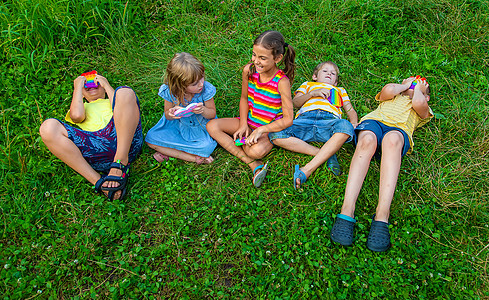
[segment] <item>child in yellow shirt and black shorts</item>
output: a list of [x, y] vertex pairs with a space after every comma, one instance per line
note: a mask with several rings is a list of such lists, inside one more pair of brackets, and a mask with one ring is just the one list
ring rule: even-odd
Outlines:
[[381, 157], [381, 163], [378, 206], [374, 215], [367, 241], [367, 247], [373, 251], [386, 251], [390, 246], [389, 222], [390, 208], [397, 182], [402, 156], [411, 152], [414, 144], [412, 137], [414, 130], [427, 123], [433, 117], [433, 113], [428, 105], [429, 97], [429, 86], [424, 78], [420, 79], [411, 77], [403, 80], [402, 84], [391, 83], [384, 86], [375, 99], [381, 103], [377, 109], [363, 117], [355, 130], [357, 137], [357, 146], [350, 165], [343, 205], [341, 211], [337, 216], [331, 232], [331, 237], [333, 241], [346, 246], [351, 245], [353, 241], [353, 231], [356, 221], [354, 217], [355, 205], [370, 164], [371, 158], [375, 155]]

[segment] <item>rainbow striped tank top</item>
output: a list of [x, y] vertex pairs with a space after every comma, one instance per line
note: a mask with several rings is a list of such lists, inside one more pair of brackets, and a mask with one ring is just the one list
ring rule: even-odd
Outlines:
[[259, 82], [259, 74], [254, 72], [248, 81], [248, 103], [249, 107], [248, 120], [248, 124], [253, 130], [261, 126], [266, 125], [275, 120], [282, 118], [282, 107], [281, 96], [278, 91], [278, 84], [281, 79], [286, 76], [282, 70], [279, 70], [271, 80], [265, 83]]

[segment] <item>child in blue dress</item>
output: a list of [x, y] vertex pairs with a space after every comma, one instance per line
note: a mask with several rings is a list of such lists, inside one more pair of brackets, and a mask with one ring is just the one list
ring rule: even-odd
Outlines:
[[[158, 95], [164, 99], [164, 114], [158, 123], [148, 131], [145, 140], [149, 147], [157, 151], [153, 156], [157, 161], [161, 162], [172, 157], [199, 164], [210, 164], [213, 160], [211, 154], [217, 145], [216, 141], [209, 135], [206, 129], [207, 122], [216, 117], [215, 103], [213, 98], [217, 89], [211, 84], [204, 80], [204, 65], [190, 53], [181, 52], [174, 55], [167, 67], [165, 82], [160, 88]], [[175, 111], [184, 108], [190, 104], [197, 104], [188, 116], [176, 116]]]

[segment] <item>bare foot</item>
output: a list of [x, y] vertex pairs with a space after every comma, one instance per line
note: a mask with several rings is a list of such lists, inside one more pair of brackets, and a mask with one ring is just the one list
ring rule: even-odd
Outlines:
[[196, 156], [195, 160], [196, 164], [200, 165], [201, 164], [211, 164], [214, 160], [212, 156], [206, 157]]
[[156, 161], [160, 163], [164, 161], [168, 161], [169, 159], [169, 157], [168, 156], [158, 152], [155, 152], [153, 155], [153, 157]]

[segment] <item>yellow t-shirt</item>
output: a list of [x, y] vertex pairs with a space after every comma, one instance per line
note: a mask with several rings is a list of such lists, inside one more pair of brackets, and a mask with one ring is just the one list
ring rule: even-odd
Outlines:
[[380, 102], [378, 108], [370, 113], [361, 118], [360, 122], [371, 119], [376, 120], [388, 126], [399, 128], [405, 131], [409, 137], [411, 147], [407, 153], [411, 153], [414, 145], [412, 137], [414, 130], [429, 122], [434, 115], [430, 107], [430, 115], [424, 119], [421, 118], [412, 107], [412, 101], [408, 96], [402, 95], [397, 95], [392, 99], [383, 101], [379, 101], [380, 93], [376, 95], [375, 99]]
[[344, 104], [344, 102], [350, 101], [349, 97], [345, 89], [341, 87], [337, 87], [326, 83], [314, 82], [305, 82], [296, 90], [295, 95], [299, 92], [306, 94], [312, 91], [324, 88], [330, 90], [336, 89], [341, 99], [337, 99], [339, 106], [336, 106], [335, 103], [331, 103], [328, 99], [324, 99], [323, 97], [313, 97], [306, 101], [300, 109], [296, 114], [295, 119], [301, 114], [305, 112], [320, 109], [332, 113], [341, 119], [342, 112], [341, 108]]
[[79, 126], [82, 130], [89, 131], [97, 131], [107, 126], [111, 119], [113, 115], [111, 104], [109, 99], [98, 99], [89, 103], [84, 103], [85, 113], [85, 119], [80, 123], [74, 123], [70, 116], [70, 111], [67, 112], [65, 119], [66, 121]]

